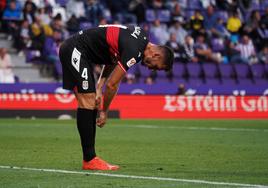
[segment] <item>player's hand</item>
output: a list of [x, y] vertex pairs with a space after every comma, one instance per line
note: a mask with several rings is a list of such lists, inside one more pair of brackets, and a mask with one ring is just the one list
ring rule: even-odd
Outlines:
[[96, 123], [97, 126], [101, 128], [105, 125], [107, 118], [107, 112], [103, 111], [100, 111], [99, 116], [99, 118], [97, 118]]
[[102, 97], [102, 90], [96, 90], [95, 106], [96, 109], [100, 110], [101, 109]]

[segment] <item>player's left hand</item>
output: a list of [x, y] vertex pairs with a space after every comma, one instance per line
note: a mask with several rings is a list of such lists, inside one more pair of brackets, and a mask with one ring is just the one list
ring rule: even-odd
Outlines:
[[97, 118], [96, 123], [97, 126], [101, 128], [105, 125], [107, 118], [107, 112], [103, 111], [100, 111], [99, 116], [99, 118]]

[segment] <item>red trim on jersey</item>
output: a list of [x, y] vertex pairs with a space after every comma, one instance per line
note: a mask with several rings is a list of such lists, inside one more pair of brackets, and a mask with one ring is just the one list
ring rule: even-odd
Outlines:
[[123, 66], [120, 61], [117, 62], [118, 64], [125, 73], [127, 72]]
[[118, 45], [119, 33], [119, 29], [121, 28], [117, 27], [107, 27], [106, 36], [106, 40], [109, 46], [109, 49], [111, 56], [115, 56], [115, 54], [119, 55]]

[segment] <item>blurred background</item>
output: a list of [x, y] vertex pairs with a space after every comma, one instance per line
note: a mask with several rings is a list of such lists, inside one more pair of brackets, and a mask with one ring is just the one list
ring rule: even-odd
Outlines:
[[[211, 105], [216, 112], [228, 109], [238, 109], [245, 104], [245, 109], [254, 109], [258, 112], [266, 112], [268, 107], [267, 98], [260, 98], [268, 93], [268, 0], [262, 0], [119, 0], [6, 0], [0, 0], [0, 14], [1, 18], [0, 31], [0, 92], [1, 112], [3, 116], [16, 116], [25, 106], [29, 106], [29, 102], [33, 103], [31, 109], [36, 109], [38, 105], [41, 110], [58, 108], [59, 109], [75, 109], [72, 95], [61, 89], [61, 80], [62, 72], [58, 54], [58, 50], [62, 41], [78, 31], [104, 24], [139, 25], [147, 32], [151, 42], [169, 46], [175, 51], [175, 60], [173, 70], [169, 72], [153, 72], [140, 65], [134, 66], [130, 69], [120, 87], [119, 95], [157, 95], [161, 98], [153, 98], [161, 104], [158, 115], [166, 111], [182, 111], [181, 107], [186, 106], [191, 112], [191, 105], [194, 104], [197, 111], [199, 111], [198, 100], [204, 101], [195, 97], [190, 104], [188, 96], [216, 96], [201, 104], [204, 108]], [[252, 97], [254, 98], [235, 98], [235, 101], [228, 102], [228, 98], [220, 98], [220, 96]], [[95, 66], [95, 74], [97, 79], [101, 70], [101, 66]], [[59, 100], [61, 104], [56, 108], [50, 100]], [[42, 107], [43, 102], [49, 101], [50, 106]], [[178, 118], [177, 113], [167, 117]], [[174, 97], [182, 96], [180, 98], [167, 98], [170, 94]], [[73, 103], [69, 106], [60, 106], [65, 103]], [[169, 101], [172, 106], [167, 107]], [[13, 113], [5, 109], [10, 109]]]

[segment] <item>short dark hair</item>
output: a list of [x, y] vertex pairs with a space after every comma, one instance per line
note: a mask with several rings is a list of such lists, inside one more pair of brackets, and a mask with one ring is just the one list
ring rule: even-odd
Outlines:
[[173, 50], [169, 47], [168, 46], [160, 45], [159, 47], [162, 53], [163, 53], [164, 59], [164, 64], [166, 65], [166, 69], [165, 70], [167, 71], [172, 69], [173, 65], [174, 58], [174, 54]]

